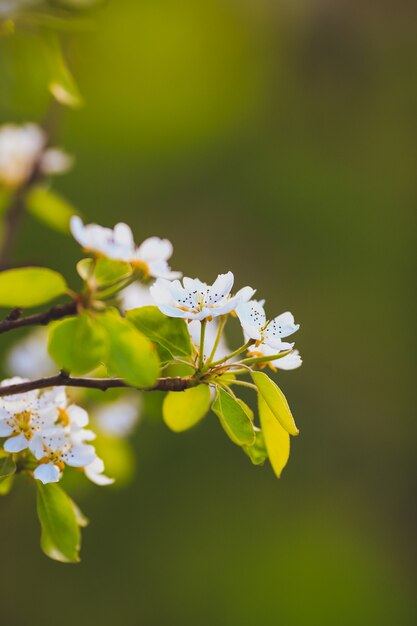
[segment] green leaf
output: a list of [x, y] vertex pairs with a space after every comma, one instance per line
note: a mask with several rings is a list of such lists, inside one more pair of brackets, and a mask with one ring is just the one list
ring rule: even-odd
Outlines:
[[47, 268], [29, 267], [13, 269], [0, 272], [0, 306], [9, 307], [34, 307], [48, 302], [65, 293], [67, 288], [65, 280], [61, 274]]
[[290, 452], [290, 436], [287, 431], [283, 428], [270, 409], [266, 401], [259, 394], [258, 401], [260, 419], [266, 447], [271, 464], [276, 475], [279, 478], [288, 461]]
[[155, 306], [145, 306], [139, 308], [133, 309], [127, 312], [127, 318], [147, 337], [167, 350], [174, 356], [189, 356], [192, 352], [190, 337], [185, 320], [178, 318], [171, 318], [165, 315]]
[[96, 287], [101, 288], [111, 285], [120, 281], [125, 278], [129, 277], [132, 273], [132, 268], [130, 264], [122, 261], [114, 260], [105, 258], [101, 258], [96, 261], [93, 277]]
[[255, 442], [255, 434], [252, 422], [248, 414], [239, 401], [222, 389], [218, 388], [215, 400], [212, 406], [212, 409], [218, 417], [225, 431], [233, 442], [240, 446], [251, 445]]
[[85, 515], [80, 508], [75, 502], [74, 500], [68, 496], [68, 497], [70, 501], [79, 527], [84, 528], [88, 526], [90, 522], [90, 521]]
[[7, 477], [1, 481], [0, 482], [0, 496], [6, 496], [11, 490], [13, 486], [14, 482], [14, 475]]
[[79, 275], [84, 281], [89, 282], [94, 274], [95, 263], [95, 259], [91, 258], [84, 258], [79, 261], [76, 265], [76, 270]]
[[37, 511], [42, 530], [41, 535], [41, 547], [45, 554], [51, 558], [62, 562], [73, 563], [79, 561], [79, 552], [81, 539], [79, 526], [72, 502], [68, 496], [58, 485], [53, 483], [44, 485], [38, 481]]
[[259, 372], [252, 372], [252, 377], [260, 395], [262, 396], [272, 412], [285, 430], [290, 434], [294, 436], [298, 435], [299, 431], [296, 425], [286, 399], [283, 393], [280, 389], [265, 373]]
[[77, 316], [55, 322], [50, 325], [48, 347], [49, 353], [56, 363], [64, 370], [76, 374], [84, 374], [93, 370], [105, 360], [107, 352], [107, 340], [106, 333], [98, 322], [85, 313], [81, 313]]
[[175, 432], [182, 432], [194, 426], [205, 416], [209, 409], [211, 400], [210, 391], [208, 385], [198, 385], [197, 387], [191, 388], [181, 392], [168, 392], [164, 399], [163, 406], [163, 417], [166, 424], [169, 428]]
[[0, 458], [0, 483], [6, 479], [12, 476], [16, 471], [16, 465], [11, 456], [10, 456]]
[[80, 108], [83, 104], [83, 100], [76, 83], [69, 69], [63, 53], [59, 39], [55, 34], [49, 31], [44, 31], [44, 35], [43, 39], [45, 48], [47, 64], [49, 72], [49, 79], [48, 86], [49, 90], [57, 101], [61, 104], [74, 108]]
[[251, 446], [243, 446], [243, 449], [249, 457], [254, 465], [262, 465], [268, 457], [268, 453], [266, 447], [264, 437], [262, 431], [259, 429], [255, 428], [255, 443]]
[[132, 385], [139, 387], [149, 387], [155, 384], [159, 374], [159, 359], [155, 346], [127, 320], [122, 318], [117, 313], [108, 313], [100, 317], [100, 321], [107, 334], [108, 344], [108, 352], [105, 363], [112, 375], [119, 376], [123, 378]]
[[28, 210], [34, 217], [47, 226], [56, 231], [67, 234], [69, 233], [69, 223], [71, 216], [78, 214], [74, 207], [66, 200], [46, 187], [42, 186], [37, 186], [32, 189], [26, 197], [26, 205]]

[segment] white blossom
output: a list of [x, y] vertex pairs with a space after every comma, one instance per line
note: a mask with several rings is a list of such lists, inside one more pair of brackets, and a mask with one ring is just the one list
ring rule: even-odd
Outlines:
[[94, 224], [84, 225], [79, 216], [72, 216], [70, 223], [71, 232], [78, 243], [88, 252], [98, 255], [102, 255], [108, 258], [129, 263], [143, 271], [145, 277], [173, 279], [180, 277], [181, 273], [171, 271], [167, 261], [172, 256], [173, 248], [170, 240], [152, 237], [145, 240], [140, 246], [136, 247], [131, 229], [126, 223], [117, 223], [113, 229]]
[[42, 448], [40, 447], [34, 452], [34, 456], [40, 463], [34, 472], [34, 477], [44, 483], [54, 482], [58, 482], [61, 476], [63, 470], [66, 465], [74, 467], [86, 467], [94, 461], [96, 457], [94, 446], [74, 441], [69, 431], [62, 427], [60, 428], [53, 428], [42, 433]]
[[124, 397], [111, 402], [99, 405], [93, 409], [94, 422], [102, 432], [111, 436], [123, 438], [129, 436], [133, 431], [139, 420], [141, 408], [140, 396], [136, 396]]
[[14, 376], [21, 376], [27, 378], [35, 378], [48, 376], [54, 374], [56, 370], [56, 366], [50, 357], [47, 348], [47, 343], [48, 331], [43, 327], [31, 332], [12, 346], [6, 357], [6, 367], [9, 373]]
[[101, 458], [96, 456], [94, 460], [84, 468], [85, 475], [94, 483], [100, 486], [105, 486], [114, 483], [114, 479], [108, 477], [104, 474], [105, 468], [104, 463]]
[[232, 312], [242, 302], [249, 300], [255, 292], [251, 287], [245, 287], [238, 291], [235, 296], [231, 296], [234, 279], [233, 273], [229, 271], [225, 274], [220, 274], [212, 285], [208, 285], [197, 279], [184, 277], [182, 285], [178, 279], [172, 282], [159, 278], [149, 290], [161, 312], [170, 317], [177, 317], [189, 320], [198, 320], [209, 319]]
[[[272, 368], [270, 369], [292, 370], [302, 366], [302, 359], [298, 350], [292, 350], [289, 354], [271, 361], [266, 364]], [[279, 353], [276, 349], [271, 347], [266, 344], [260, 344], [259, 346], [249, 351], [247, 356], [260, 357], [268, 357]]]
[[130, 285], [120, 292], [119, 295], [121, 302], [121, 307], [124, 312], [135, 308], [146, 306], [155, 306], [155, 302], [151, 294], [148, 286], [135, 282]]
[[37, 166], [43, 174], [56, 174], [66, 171], [72, 164], [72, 158], [58, 148], [46, 148], [47, 137], [44, 131], [37, 125], [30, 123], [21, 126], [10, 124], [0, 127], [0, 184], [14, 188], [21, 186], [29, 179]]
[[[34, 472], [34, 477], [45, 483], [59, 481], [66, 465], [74, 467], [87, 468], [86, 475], [97, 484], [109, 484], [112, 480], [103, 475], [104, 467], [103, 462], [97, 457], [94, 446], [89, 444], [95, 437], [95, 433], [85, 427], [89, 424], [89, 417], [85, 409], [69, 402], [64, 386], [10, 395], [0, 399], [0, 437], [5, 438], [3, 446], [5, 451], [11, 453], [18, 453], [26, 450], [30, 451], [39, 463]], [[2, 381], [1, 386], [23, 383], [28, 379], [16, 377]]]
[[280, 351], [291, 349], [294, 344], [283, 342], [282, 339], [287, 337], [295, 332], [299, 329], [299, 325], [294, 323], [294, 317], [290, 312], [286, 312], [278, 316], [271, 321], [267, 321], [264, 306], [264, 301], [253, 301], [241, 303], [236, 310], [246, 338], [254, 340], [257, 346], [265, 344], [279, 352]]

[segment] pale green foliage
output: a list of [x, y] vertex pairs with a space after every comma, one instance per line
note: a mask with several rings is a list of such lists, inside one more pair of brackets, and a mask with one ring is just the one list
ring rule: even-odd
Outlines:
[[26, 205], [27, 209], [34, 217], [47, 226], [52, 229], [59, 232], [65, 233], [69, 233], [69, 223], [71, 216], [77, 214], [76, 210], [68, 201], [58, 194], [47, 187], [40, 185], [30, 190], [26, 198]]
[[48, 350], [51, 356], [61, 368], [70, 373], [83, 374], [90, 372], [100, 365], [105, 358], [107, 349], [107, 336], [105, 331], [88, 313], [83, 313], [77, 316], [58, 321], [50, 325]]
[[114, 312], [110, 312], [98, 317], [98, 322], [106, 332], [108, 348], [105, 363], [111, 375], [122, 377], [129, 383], [138, 387], [150, 387], [155, 384], [160, 371], [158, 354], [152, 342], [135, 328], [128, 320], [121, 318], [119, 314]]
[[46, 268], [30, 267], [7, 270], [0, 273], [0, 306], [9, 307], [35, 307], [47, 303], [52, 300], [65, 293], [67, 288], [65, 280], [58, 272]]
[[265, 401], [267, 405], [281, 425], [288, 433], [294, 436], [298, 435], [299, 431], [296, 425], [286, 399], [284, 395], [277, 385], [263, 372], [252, 372], [252, 377], [258, 389], [259, 394]]
[[173, 356], [187, 356], [191, 355], [191, 347], [190, 336], [186, 326], [186, 322], [182, 319], [166, 317], [156, 306], [145, 306], [127, 311], [127, 318], [145, 335], [152, 341], [160, 345]]
[[212, 407], [219, 419], [225, 431], [232, 441], [240, 446], [251, 446], [255, 441], [255, 434], [250, 413], [245, 408], [240, 401], [224, 390], [219, 388], [214, 402]]
[[38, 482], [37, 512], [41, 525], [41, 547], [47, 556], [56, 560], [69, 563], [79, 561], [79, 552], [81, 540], [80, 526], [85, 525], [85, 519], [65, 492], [56, 484], [43, 485]]
[[183, 392], [168, 392], [163, 403], [163, 417], [166, 424], [169, 428], [175, 432], [181, 432], [187, 430], [197, 424], [209, 411], [211, 400], [209, 387], [205, 385], [201, 385], [186, 390]]

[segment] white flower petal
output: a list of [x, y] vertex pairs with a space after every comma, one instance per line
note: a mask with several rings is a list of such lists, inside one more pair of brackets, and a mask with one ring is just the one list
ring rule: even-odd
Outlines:
[[41, 481], [43, 484], [54, 483], [59, 481], [60, 477], [60, 471], [58, 467], [51, 462], [40, 464], [34, 471], [34, 478]]
[[95, 450], [93, 446], [81, 444], [73, 447], [65, 458], [66, 464], [73, 467], [84, 467], [89, 464], [94, 460], [95, 456]]
[[147, 263], [158, 261], [166, 261], [173, 255], [173, 247], [171, 242], [167, 239], [161, 239], [158, 237], [150, 237], [143, 242], [138, 248], [136, 253], [137, 257]]
[[209, 287], [207, 291], [206, 304], [211, 305], [221, 301], [228, 297], [233, 286], [234, 281], [234, 277], [233, 273], [229, 271], [225, 274], [219, 274], [213, 285]]
[[11, 437], [5, 441], [4, 445], [4, 449], [8, 452], [15, 453], [20, 452], [28, 448], [28, 441], [24, 435], [21, 433], [17, 435], [12, 437]]
[[85, 427], [89, 421], [89, 416], [86, 410], [76, 405], [70, 405], [66, 410], [68, 416], [70, 420], [70, 423], [75, 425], [81, 428]]
[[3, 419], [1, 420], [0, 421], [0, 437], [6, 437], [10, 436], [13, 432], [14, 429]]

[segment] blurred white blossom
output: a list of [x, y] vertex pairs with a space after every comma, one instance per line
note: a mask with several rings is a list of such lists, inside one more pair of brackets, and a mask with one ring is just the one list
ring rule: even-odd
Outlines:
[[142, 406], [141, 398], [138, 394], [134, 396], [124, 397], [109, 403], [104, 403], [95, 407], [92, 412], [95, 422], [100, 431], [111, 436], [119, 437], [123, 438], [131, 435], [137, 424], [140, 418]]
[[32, 175], [37, 167], [45, 175], [63, 173], [72, 166], [73, 158], [57, 148], [47, 148], [47, 135], [37, 124], [29, 123], [20, 126], [12, 124], [7, 124], [0, 127], [0, 184], [13, 188], [21, 187]]
[[98, 255], [103, 255], [111, 259], [128, 262], [142, 271], [145, 277], [162, 277], [170, 280], [181, 276], [180, 272], [171, 271], [167, 261], [172, 256], [173, 248], [170, 240], [153, 237], [146, 239], [140, 246], [136, 247], [131, 228], [125, 223], [117, 223], [113, 229], [94, 224], [85, 225], [79, 216], [72, 216], [70, 224], [71, 232], [78, 243], [88, 252]]
[[31, 332], [12, 346], [6, 357], [6, 367], [9, 373], [13, 376], [21, 376], [25, 378], [37, 378], [51, 375], [56, 372], [56, 366], [50, 357], [47, 350], [47, 345], [48, 331], [44, 328], [40, 328]]

